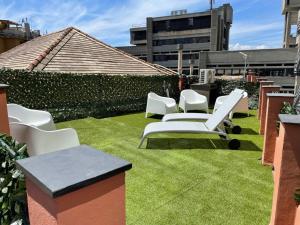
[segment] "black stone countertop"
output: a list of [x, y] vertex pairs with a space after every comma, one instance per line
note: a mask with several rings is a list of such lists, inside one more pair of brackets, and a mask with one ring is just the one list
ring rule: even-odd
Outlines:
[[10, 86], [5, 84], [0, 84], [0, 89], [6, 89]]
[[18, 167], [24, 172], [25, 176], [30, 179], [44, 191], [52, 197], [55, 198], [97, 182], [108, 178], [130, 169], [132, 168], [132, 164], [122, 159], [113, 156], [85, 145], [83, 145], [76, 147], [50, 153], [19, 160], [17, 162]]
[[300, 115], [295, 115], [283, 114], [279, 114], [279, 118], [282, 123], [293, 124], [299, 124], [300, 126]]
[[267, 96], [272, 97], [295, 97], [295, 95], [294, 94], [284, 93], [267, 93]]

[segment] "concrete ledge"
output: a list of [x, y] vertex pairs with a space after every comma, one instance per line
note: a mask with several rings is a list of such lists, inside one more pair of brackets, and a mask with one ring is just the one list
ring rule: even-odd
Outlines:
[[300, 126], [300, 115], [291, 115], [285, 114], [281, 114], [280, 113], [279, 118], [282, 123], [291, 124], [299, 124]]
[[79, 189], [116, 175], [132, 168], [132, 164], [126, 161], [89, 147], [82, 144], [81, 146], [42, 155], [40, 155], [17, 161], [18, 165], [29, 179], [33, 182], [42, 190], [53, 198], [58, 197]]

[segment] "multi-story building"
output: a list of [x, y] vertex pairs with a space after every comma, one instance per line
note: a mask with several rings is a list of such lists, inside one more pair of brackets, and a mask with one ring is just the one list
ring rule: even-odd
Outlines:
[[297, 34], [297, 29], [298, 13], [300, 10], [300, 1], [298, 0], [283, 0], [283, 8], [282, 13], [285, 17], [285, 25], [284, 36], [283, 47], [286, 48], [293, 48], [297, 46], [296, 40]]
[[146, 26], [142, 27], [135, 27], [130, 29], [130, 43], [135, 46], [118, 47], [120, 49], [147, 61], [153, 63], [159, 64], [168, 68], [175, 70], [177, 70], [178, 58], [178, 45], [182, 45], [183, 55], [183, 72], [188, 73], [190, 65], [190, 60], [198, 60], [200, 51], [217, 51], [228, 50], [229, 44], [229, 36], [233, 15], [233, 10], [230, 4], [224, 4], [223, 6], [203, 12], [189, 13], [185, 10], [172, 11], [170, 16], [156, 17], [148, 17], [146, 21]]
[[39, 31], [31, 31], [29, 23], [25, 22], [21, 24], [19, 24], [15, 22], [7, 20], [0, 20], [0, 53], [4, 52], [14, 47], [34, 38], [41, 35]]

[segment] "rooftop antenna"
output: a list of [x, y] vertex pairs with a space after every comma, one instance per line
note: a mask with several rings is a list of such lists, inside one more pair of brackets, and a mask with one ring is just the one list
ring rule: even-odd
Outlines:
[[212, 12], [213, 8], [213, 4], [215, 4], [215, 0], [209, 0], [210, 4], [210, 9]]

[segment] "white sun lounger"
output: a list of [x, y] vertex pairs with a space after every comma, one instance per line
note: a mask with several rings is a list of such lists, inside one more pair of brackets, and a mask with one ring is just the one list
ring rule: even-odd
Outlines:
[[[188, 120], [186, 121], [197, 120], [208, 120], [212, 115], [213, 114], [203, 113], [172, 113], [170, 114], [164, 115], [162, 119], [162, 122], [175, 121], [183, 121]], [[231, 128], [233, 133], [236, 134], [237, 134], [241, 133], [241, 129], [242, 130], [240, 126], [235, 126], [229, 118], [229, 115], [233, 112], [231, 111], [226, 117], [224, 120], [224, 125]], [[238, 106], [243, 99], [243, 98], [237, 103]], [[215, 112], [217, 108], [216, 107], [216, 105], [213, 111], [214, 112]], [[225, 96], [227, 97], [223, 99], [225, 99], [229, 96]], [[218, 108], [220, 105], [217, 106]], [[233, 106], [232, 111], [234, 108]], [[245, 91], [244, 94], [246, 93]]]
[[[226, 132], [220, 128], [220, 125], [228, 115], [231, 111], [238, 103], [243, 96], [244, 91], [239, 89], [234, 89], [229, 96], [225, 101], [219, 108], [219, 109], [210, 116], [206, 122], [187, 122], [183, 121], [175, 122], [174, 121], [168, 122], [156, 122], [148, 124], [145, 128], [142, 136], [141, 141], [138, 147], [140, 148], [147, 137], [152, 134], [159, 133], [198, 133], [215, 134], [225, 138], [225, 139], [230, 140]], [[234, 149], [238, 149], [241, 143], [235, 139], [229, 142], [229, 148]]]

